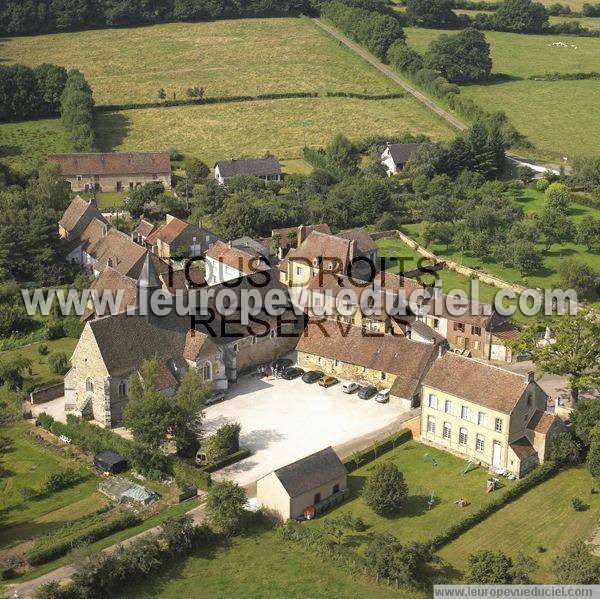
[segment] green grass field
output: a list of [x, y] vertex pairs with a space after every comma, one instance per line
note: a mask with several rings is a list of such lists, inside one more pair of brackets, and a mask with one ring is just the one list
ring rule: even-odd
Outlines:
[[[137, 586], [118, 596], [139, 599], [158, 597], [166, 599], [178, 599], [182, 597], [202, 596], [219, 598], [230, 597], [258, 598], [263, 597], [317, 598], [330, 599], [374, 597], [378, 598], [399, 597], [399, 591], [376, 583], [358, 574], [352, 575], [330, 561], [316, 556], [298, 545], [281, 540], [276, 532], [259, 527], [250, 531], [243, 536], [232, 538], [227, 546], [223, 545], [194, 552], [184, 561], [162, 571], [145, 584]], [[401, 596], [407, 599], [424, 599], [423, 595], [403, 590]]]
[[449, 139], [453, 133], [446, 124], [410, 98], [382, 100], [366, 100], [318, 97], [314, 98], [275, 100], [155, 109], [147, 109], [98, 114], [97, 131], [102, 151], [149, 150], [174, 146], [180, 151], [198, 156], [212, 166], [216, 160], [233, 156], [237, 158], [262, 155], [269, 150], [284, 159], [300, 158], [303, 145], [318, 146], [328, 143], [337, 133], [342, 132], [353, 138], [360, 138], [371, 134], [396, 135], [404, 132], [425, 133], [436, 139]]
[[[314, 520], [314, 526], [319, 526], [322, 521], [348, 511], [355, 517], [360, 516], [368, 526], [367, 532], [353, 534], [348, 542], [357, 547], [362, 546], [374, 532], [390, 532], [403, 543], [415, 540], [426, 541], [485, 505], [494, 495], [485, 493], [485, 483], [489, 475], [485, 469], [477, 468], [463, 476], [466, 461], [451, 454], [416, 442], [410, 441], [383, 455], [377, 460], [360, 468], [348, 476], [348, 484], [351, 491], [350, 499], [321, 519]], [[377, 462], [394, 462], [403, 473], [409, 489], [409, 497], [406, 505], [397, 516], [386, 518], [377, 515], [365, 504], [360, 496], [360, 490]], [[460, 509], [453, 503], [462, 496], [470, 504]], [[496, 496], [515, 483], [503, 479], [504, 487], [494, 492]], [[427, 453], [437, 461], [437, 467], [425, 461], [423, 456]], [[427, 505], [433, 491], [436, 499], [435, 505], [430, 509]]]
[[[468, 555], [481, 549], [500, 550], [513, 558], [520, 552], [535, 558], [540, 567], [532, 576], [536, 582], [551, 583], [552, 579], [550, 568], [552, 561], [566, 545], [578, 538], [588, 539], [597, 526], [600, 515], [600, 496], [590, 492], [595, 482], [585, 467], [581, 466], [561, 473], [536, 487], [508, 506], [498, 511], [442, 549], [438, 554], [454, 568], [459, 576], [466, 569]], [[575, 512], [571, 505], [571, 499], [577, 495], [590, 508], [585, 511]], [[538, 550], [539, 546], [544, 547], [543, 553]]]
[[367, 67], [359, 57], [334, 41], [305, 18], [284, 18], [280, 19], [255, 19], [221, 20], [205, 23], [177, 23], [144, 27], [99, 30], [6, 39], [2, 44], [3, 59], [33, 66], [47, 62], [81, 70], [92, 85], [96, 104], [157, 101], [157, 91], [164, 87], [168, 97], [184, 98], [187, 87], [204, 86], [206, 96], [254, 95], [272, 92], [308, 91], [323, 92], [336, 90], [379, 94], [395, 91], [395, 85], [376, 70]]
[[[575, 243], [568, 243], [561, 246], [553, 245], [550, 251], [542, 253], [543, 263], [542, 271], [523, 278], [516, 269], [503, 266], [502, 264], [492, 261], [484, 263], [477, 257], [467, 252], [462, 254], [450, 246], [450, 248], [436, 244], [431, 244], [428, 248], [441, 258], [447, 258], [473, 268], [480, 269], [514, 283], [536, 287], [543, 289], [559, 286], [558, 266], [563, 259], [569, 257], [586, 263], [600, 273], [600, 253], [588, 251], [586, 247]], [[544, 205], [544, 195], [529, 187], [522, 198], [518, 200], [528, 214], [540, 214]], [[575, 224], [588, 217], [600, 217], [599, 210], [572, 202], [569, 215]], [[402, 230], [418, 242], [422, 243], [421, 234], [423, 223], [403, 225]], [[538, 244], [538, 250], [543, 251], [544, 244]]]
[[3, 457], [4, 467], [8, 474], [0, 478], [0, 509], [5, 510], [0, 516], [0, 548], [5, 548], [16, 542], [39, 536], [61, 527], [67, 522], [94, 512], [102, 505], [103, 499], [96, 491], [97, 479], [91, 475], [88, 479], [74, 486], [42, 498], [23, 501], [19, 489], [25, 487], [39, 489], [49, 474], [59, 471], [73, 463], [39, 445], [26, 434], [32, 425], [22, 422], [2, 428], [1, 434], [11, 439], [13, 447]]
[[43, 119], [28, 122], [10, 123], [0, 123], [0, 161], [11, 166], [15, 170], [23, 173], [34, 172], [39, 165], [43, 163], [49, 153], [71, 152], [72, 148], [65, 135], [59, 119]]
[[[554, 71], [564, 73], [600, 71], [600, 39], [566, 36], [528, 35], [494, 32], [485, 32], [491, 47], [494, 73], [501, 73], [511, 76], [513, 80], [487, 84], [463, 86], [461, 93], [475, 101], [488, 110], [504, 110], [520, 132], [525, 134], [536, 147], [535, 154], [556, 160], [581, 154], [598, 154], [597, 140], [600, 135], [600, 106], [597, 81], [529, 81], [527, 77]], [[425, 51], [433, 40], [446, 31], [406, 28], [408, 44], [420, 51]], [[562, 41], [570, 45], [566, 48], [549, 46], [556, 41]]]
[[38, 353], [38, 348], [41, 343], [33, 343], [22, 348], [0, 352], [0, 360], [10, 361], [14, 356], [19, 355], [31, 360], [32, 364], [32, 374], [25, 373], [25, 380], [32, 383], [38, 388], [56, 383], [62, 380], [64, 376], [52, 372], [49, 363], [49, 357], [52, 353], [61, 352], [67, 353], [69, 360], [78, 340], [73, 338], [64, 337], [53, 341], [44, 341], [43, 344], [48, 346], [49, 351], [48, 355], [43, 356]]

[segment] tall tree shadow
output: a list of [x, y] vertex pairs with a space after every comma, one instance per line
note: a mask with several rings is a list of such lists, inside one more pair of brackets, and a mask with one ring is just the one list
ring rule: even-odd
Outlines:
[[131, 121], [129, 117], [120, 112], [108, 112], [106, 113], [100, 112], [96, 114], [96, 130], [99, 149], [104, 152], [111, 152], [118, 148], [128, 136], [131, 130]]

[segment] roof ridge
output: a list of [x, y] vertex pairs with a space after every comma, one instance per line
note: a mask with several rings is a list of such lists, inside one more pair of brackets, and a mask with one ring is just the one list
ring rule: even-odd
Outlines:
[[494, 364], [484, 362], [479, 360], [475, 358], [471, 358], [457, 354], [453, 352], [446, 352], [447, 354], [459, 359], [466, 361], [470, 361], [484, 367], [496, 369], [508, 374], [521, 378], [525, 381], [528, 381], [527, 375], [512, 371], [501, 366]]

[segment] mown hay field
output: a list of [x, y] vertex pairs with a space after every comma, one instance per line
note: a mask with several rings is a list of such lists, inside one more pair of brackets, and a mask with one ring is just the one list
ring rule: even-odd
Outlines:
[[158, 101], [158, 89], [164, 88], [168, 98], [185, 99], [187, 88], [196, 86], [204, 87], [206, 96], [258, 95], [263, 93], [349, 91], [373, 94], [383, 94], [397, 90], [394, 84], [304, 18], [226, 20], [202, 23], [178, 23], [141, 27], [99, 30], [15, 38], [0, 40], [0, 48], [4, 61], [21, 63], [32, 66], [47, 62], [81, 70], [92, 85], [96, 104], [115, 104]]

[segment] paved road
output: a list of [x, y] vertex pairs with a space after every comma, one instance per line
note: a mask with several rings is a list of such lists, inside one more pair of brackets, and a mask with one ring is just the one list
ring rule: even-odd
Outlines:
[[[467, 130], [468, 126], [455, 116], [441, 107], [404, 80], [397, 74], [367, 51], [340, 32], [317, 19], [313, 18], [313, 23], [349, 48], [395, 83], [409, 93], [420, 102], [454, 127], [460, 131]], [[538, 172], [550, 170], [558, 174], [560, 169], [560, 165], [552, 164], [512, 154], [506, 153], [507, 158], [519, 166], [528, 166]], [[566, 167], [565, 172], [569, 174], [570, 168]]]

